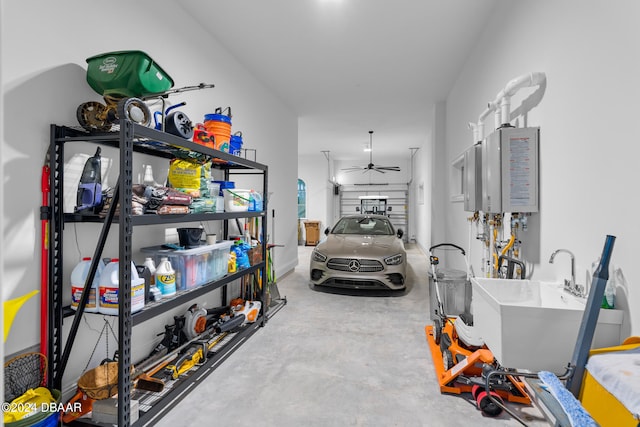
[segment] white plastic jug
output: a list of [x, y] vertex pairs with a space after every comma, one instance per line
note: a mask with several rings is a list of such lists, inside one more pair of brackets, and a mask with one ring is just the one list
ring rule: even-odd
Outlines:
[[[99, 304], [98, 312], [105, 314], [118, 315], [119, 297], [119, 259], [115, 258], [103, 269], [99, 282], [99, 296], [98, 300]], [[132, 261], [131, 266], [131, 312], [134, 313], [144, 308], [144, 292], [145, 286], [144, 278], [139, 278], [135, 266]]]
[[[74, 268], [72, 271], [70, 280], [71, 284], [71, 291], [72, 295], [71, 308], [77, 310], [83, 292], [86, 279], [88, 275], [91, 263], [91, 257], [84, 257]], [[100, 275], [104, 268], [104, 263], [100, 260], [90, 291], [89, 298], [85, 307], [84, 311], [90, 313], [98, 312], [98, 305], [96, 295], [97, 295]]]
[[156, 285], [160, 290], [164, 299], [165, 298], [175, 295], [177, 290], [176, 287], [176, 273], [167, 257], [162, 257], [161, 260], [156, 269]]

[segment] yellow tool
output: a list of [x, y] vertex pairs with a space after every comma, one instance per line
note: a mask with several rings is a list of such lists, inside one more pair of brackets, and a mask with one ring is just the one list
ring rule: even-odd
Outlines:
[[31, 292], [17, 298], [9, 300], [3, 302], [4, 320], [4, 343], [6, 341], [14, 319], [17, 313], [24, 303], [33, 296], [40, 292], [37, 290], [30, 291]]
[[219, 335], [209, 342], [206, 342], [192, 353], [188, 351], [185, 356], [187, 356], [181, 362], [177, 362], [175, 365], [166, 367], [172, 370], [172, 377], [175, 381], [179, 376], [193, 368], [194, 366], [204, 362], [206, 358], [205, 350], [207, 352], [210, 350], [227, 336], [229, 332], [224, 332]]

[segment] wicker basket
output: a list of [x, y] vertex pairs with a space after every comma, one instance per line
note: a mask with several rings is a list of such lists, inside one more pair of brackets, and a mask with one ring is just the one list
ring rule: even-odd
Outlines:
[[95, 400], [102, 400], [116, 395], [118, 391], [118, 362], [108, 362], [86, 372], [82, 375], [78, 381], [78, 387], [89, 397]]

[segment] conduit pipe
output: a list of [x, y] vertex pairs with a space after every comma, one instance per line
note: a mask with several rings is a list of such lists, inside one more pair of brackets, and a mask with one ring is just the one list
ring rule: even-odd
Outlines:
[[511, 97], [515, 95], [520, 89], [527, 87], [540, 86], [546, 83], [546, 74], [543, 72], [532, 72], [515, 78], [508, 82], [504, 89], [499, 92], [494, 100], [489, 102], [487, 108], [479, 115], [477, 123], [474, 126], [470, 125], [474, 132], [474, 143], [484, 140], [484, 120], [493, 112], [495, 112], [495, 120], [496, 128], [510, 122], [510, 111]]
[[471, 130], [472, 130], [473, 134], [473, 138], [474, 144], [481, 140], [478, 136], [478, 124], [471, 122], [469, 122], [468, 125]]

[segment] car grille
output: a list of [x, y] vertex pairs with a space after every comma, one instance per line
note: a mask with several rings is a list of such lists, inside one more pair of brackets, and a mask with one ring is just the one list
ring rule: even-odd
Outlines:
[[334, 278], [322, 284], [324, 285], [337, 287], [341, 288], [358, 289], [384, 289], [388, 290], [389, 288], [379, 281], [373, 280], [352, 280], [341, 278]]
[[384, 267], [380, 261], [367, 259], [339, 258], [332, 258], [327, 263], [327, 268], [338, 271], [368, 273], [384, 271]]

